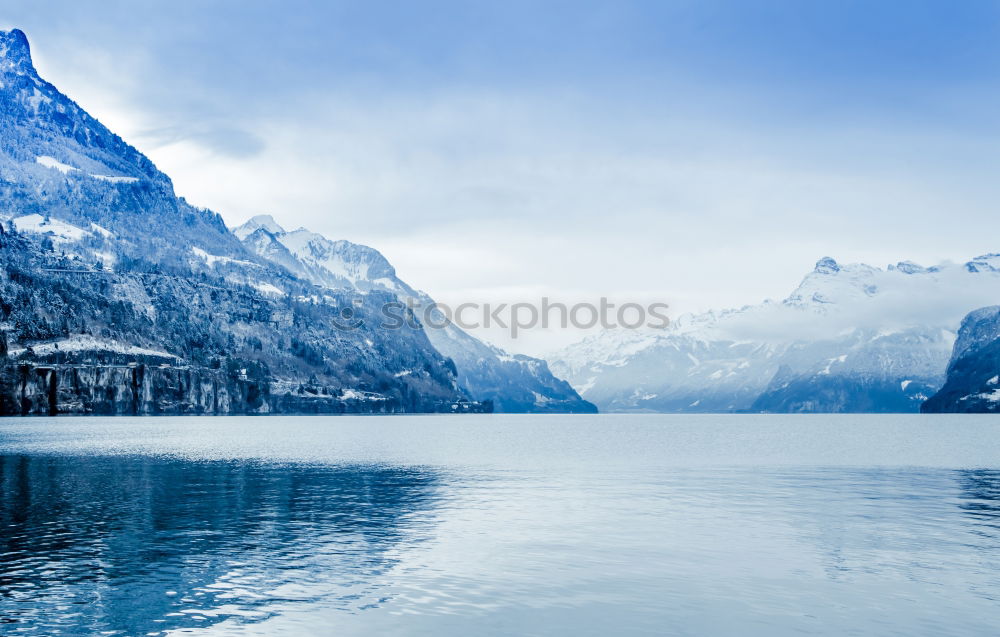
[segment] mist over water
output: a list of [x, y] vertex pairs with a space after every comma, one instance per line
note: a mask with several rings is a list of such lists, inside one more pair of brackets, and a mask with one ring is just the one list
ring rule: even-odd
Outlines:
[[432, 416], [425, 417], [73, 419], [17, 419], [0, 423], [0, 616], [4, 634], [404, 635], [821, 634], [977, 635], [990, 633], [1000, 619], [1000, 454], [994, 418], [906, 416], [590, 416], [584, 417]]

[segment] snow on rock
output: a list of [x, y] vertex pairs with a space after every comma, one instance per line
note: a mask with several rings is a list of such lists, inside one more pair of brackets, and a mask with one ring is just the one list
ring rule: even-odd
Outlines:
[[998, 389], [988, 393], [980, 393], [973, 395], [966, 396], [960, 399], [961, 401], [974, 400], [984, 400], [991, 403], [995, 403], [1000, 402], [1000, 389]]
[[53, 100], [41, 92], [36, 86], [33, 90], [32, 95], [28, 96], [26, 100], [32, 109], [37, 112], [41, 104], [50, 104]]
[[203, 260], [207, 265], [212, 266], [218, 263], [223, 264], [234, 264], [251, 267], [259, 267], [259, 265], [248, 261], [240, 260], [224, 256], [213, 255], [198, 247], [192, 247], [191, 250], [193, 254]]
[[271, 215], [258, 215], [253, 217], [243, 224], [232, 231], [241, 241], [254, 232], [259, 229], [263, 229], [272, 234], [277, 234], [284, 233], [284, 229], [278, 224]]
[[262, 292], [268, 294], [283, 295], [286, 293], [284, 291], [270, 283], [262, 283], [256, 282], [251, 284], [252, 286]]
[[96, 174], [91, 174], [90, 176], [96, 179], [112, 183], [135, 183], [139, 181], [139, 179], [135, 177], [121, 176], [112, 176]]
[[[162, 351], [143, 348], [108, 339], [102, 339], [89, 335], [75, 335], [64, 339], [34, 344], [30, 346], [35, 355], [45, 355], [62, 352], [100, 351], [117, 353], [138, 356], [152, 356], [166, 358], [178, 358], [172, 354]], [[8, 352], [10, 356], [15, 357], [27, 352], [27, 348], [12, 349]]]

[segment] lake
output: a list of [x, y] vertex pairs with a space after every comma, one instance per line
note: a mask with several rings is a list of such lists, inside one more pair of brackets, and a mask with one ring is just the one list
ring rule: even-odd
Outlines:
[[14, 635], [963, 635], [996, 634], [1000, 623], [1000, 419], [996, 416], [743, 416], [528, 416], [472, 416], [3, 419], [0, 429], [0, 633]]

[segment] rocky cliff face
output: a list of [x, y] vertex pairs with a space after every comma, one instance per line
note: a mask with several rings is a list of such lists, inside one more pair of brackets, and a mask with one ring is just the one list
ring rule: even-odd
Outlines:
[[248, 400], [251, 383], [245, 383], [242, 389], [217, 370], [163, 368], [141, 364], [125, 365], [56, 365], [12, 363], [4, 365], [0, 374], [0, 415], [103, 414], [112, 415], [132, 414], [204, 414], [259, 413], [266, 410], [266, 402]]
[[964, 413], [1000, 413], [1000, 306], [990, 306], [973, 311], [963, 320], [947, 371], [947, 379], [942, 388], [922, 405], [921, 411], [928, 413], [955, 412]]
[[272, 393], [272, 387], [266, 379], [252, 379], [229, 374], [222, 370], [139, 363], [122, 365], [78, 364], [40, 364], [8, 362], [0, 364], [0, 415], [226, 415], [279, 413], [292, 414], [343, 413], [400, 413], [413, 410], [413, 406], [393, 399], [371, 400], [348, 393], [333, 395], [318, 393]]

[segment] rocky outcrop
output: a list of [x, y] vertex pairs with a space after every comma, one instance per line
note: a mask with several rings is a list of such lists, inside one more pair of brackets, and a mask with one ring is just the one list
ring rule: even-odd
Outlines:
[[225, 370], [140, 363], [124, 364], [52, 364], [9, 361], [0, 366], [0, 415], [204, 415], [251, 414], [394, 413], [412, 410], [415, 405], [406, 405], [400, 400], [376, 395], [364, 396], [326, 388], [309, 391], [274, 393], [267, 379], [233, 375]]
[[956, 412], [961, 413], [1000, 413], [1000, 306], [990, 306], [972, 312], [963, 320], [947, 371], [947, 379], [943, 387], [921, 406], [921, 412], [928, 413]]

